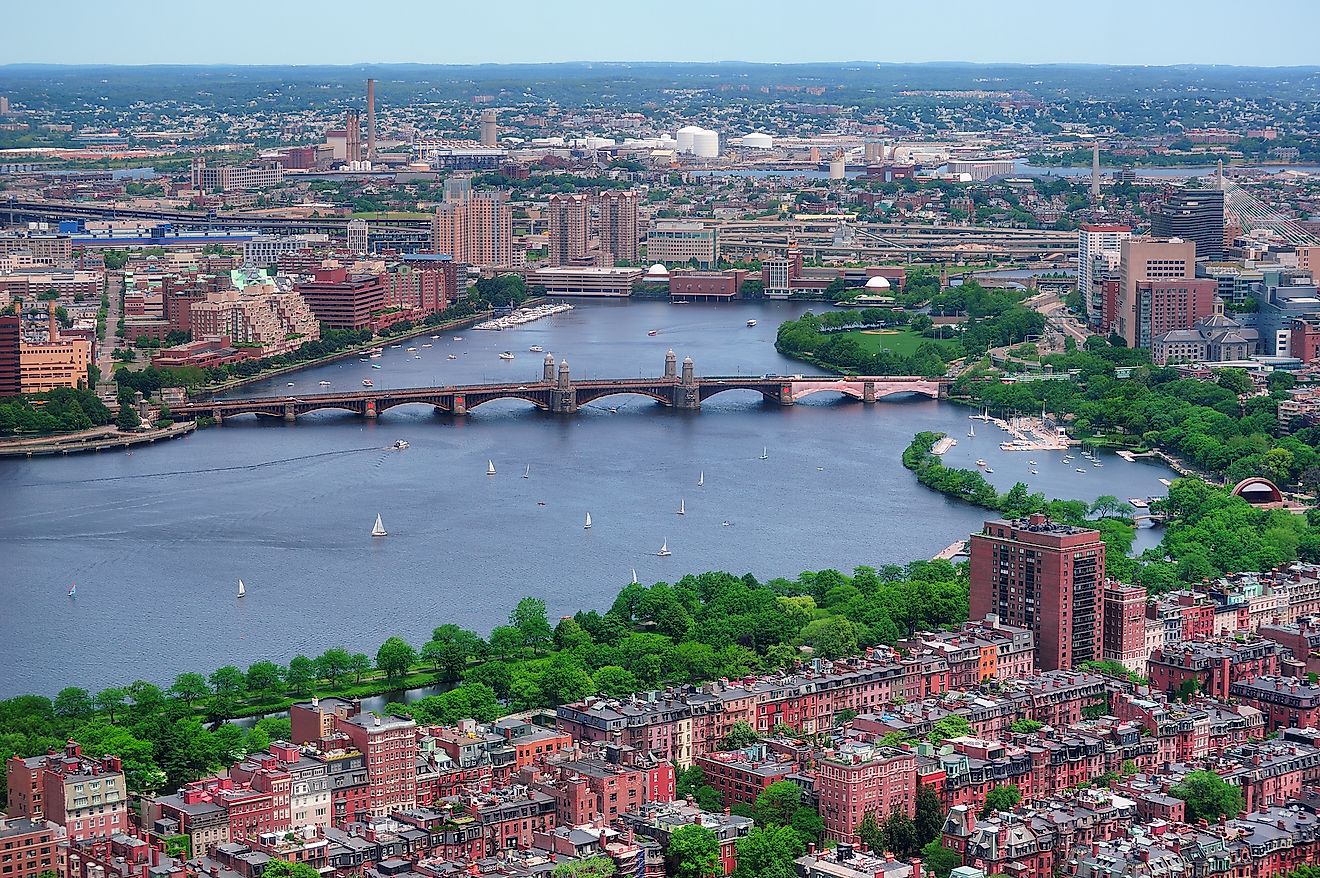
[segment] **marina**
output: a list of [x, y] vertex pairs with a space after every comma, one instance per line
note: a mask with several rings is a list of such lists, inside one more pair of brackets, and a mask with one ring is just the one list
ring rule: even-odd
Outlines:
[[472, 327], [475, 330], [498, 331], [516, 327], [558, 314], [573, 310], [574, 305], [560, 302], [539, 305], [528, 308], [519, 309], [506, 315], [481, 322]]

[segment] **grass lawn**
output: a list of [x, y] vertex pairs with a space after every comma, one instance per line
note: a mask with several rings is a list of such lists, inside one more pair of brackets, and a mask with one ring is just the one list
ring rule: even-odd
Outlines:
[[949, 339], [940, 340], [927, 338], [908, 329], [889, 330], [885, 329], [855, 330], [849, 332], [868, 353], [874, 355], [880, 353], [883, 348], [903, 356], [909, 356], [915, 353], [918, 347], [925, 342], [933, 342], [953, 355], [959, 353], [957, 343]]

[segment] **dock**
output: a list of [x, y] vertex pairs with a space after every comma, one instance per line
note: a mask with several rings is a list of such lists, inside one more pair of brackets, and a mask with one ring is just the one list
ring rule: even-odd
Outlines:
[[931, 453], [937, 456], [943, 455], [953, 447], [957, 445], [957, 441], [950, 437], [945, 436], [940, 439], [932, 446]]
[[931, 560], [952, 560], [957, 557], [967, 555], [969, 550], [969, 540], [957, 540], [931, 558]]

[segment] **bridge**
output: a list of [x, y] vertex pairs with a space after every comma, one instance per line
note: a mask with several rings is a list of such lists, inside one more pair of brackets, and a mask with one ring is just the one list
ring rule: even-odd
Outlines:
[[664, 375], [656, 378], [572, 380], [567, 360], [556, 365], [552, 354], [545, 357], [541, 381], [519, 384], [512, 383], [391, 389], [371, 389], [349, 392], [236, 399], [200, 399], [172, 407], [172, 416], [182, 418], [208, 417], [220, 422], [229, 417], [251, 414], [295, 421], [299, 415], [328, 410], [347, 411], [372, 420], [389, 409], [404, 405], [426, 405], [438, 412], [460, 417], [488, 402], [505, 399], [525, 400], [543, 411], [568, 414], [603, 397], [625, 394], [645, 396], [668, 408], [697, 411], [705, 400], [727, 391], [746, 390], [760, 393], [765, 401], [788, 407], [814, 393], [829, 392], [872, 403], [892, 396], [914, 394], [936, 399], [948, 396], [949, 379], [908, 376], [695, 376], [692, 360], [685, 357], [680, 368], [672, 350], [666, 354]]

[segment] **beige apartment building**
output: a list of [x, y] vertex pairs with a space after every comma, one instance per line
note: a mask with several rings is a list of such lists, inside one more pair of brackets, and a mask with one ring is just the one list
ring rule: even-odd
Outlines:
[[662, 263], [670, 267], [688, 264], [694, 260], [702, 267], [710, 267], [718, 263], [719, 251], [716, 227], [708, 227], [697, 221], [657, 221], [647, 233], [647, 261]]
[[1116, 332], [1122, 336], [1129, 347], [1138, 346], [1139, 338], [1138, 314], [1139, 296], [1138, 286], [1153, 281], [1195, 279], [1196, 245], [1190, 240], [1173, 239], [1163, 240], [1140, 237], [1120, 241], [1120, 281]]
[[282, 290], [272, 283], [250, 285], [243, 289], [208, 294], [205, 300], [193, 304], [189, 313], [194, 339], [229, 338], [234, 345], [253, 345], [261, 347], [263, 356], [271, 356], [293, 350], [305, 342], [319, 339], [319, 324], [305, 299], [298, 293], [291, 290]]
[[458, 199], [440, 204], [432, 221], [432, 249], [439, 253], [448, 254], [457, 262], [483, 266], [508, 266], [513, 262], [512, 233], [512, 212], [507, 200], [507, 194], [502, 192], [469, 193]]

